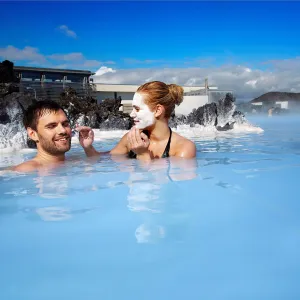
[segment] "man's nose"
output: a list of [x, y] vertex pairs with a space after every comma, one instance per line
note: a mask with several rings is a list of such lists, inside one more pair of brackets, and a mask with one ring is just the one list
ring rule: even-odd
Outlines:
[[65, 127], [61, 124], [58, 124], [57, 128], [57, 132], [58, 134], [65, 133], [67, 132]]

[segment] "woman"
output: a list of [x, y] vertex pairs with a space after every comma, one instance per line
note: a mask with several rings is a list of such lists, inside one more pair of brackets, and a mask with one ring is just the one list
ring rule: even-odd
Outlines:
[[[130, 115], [134, 120], [135, 125], [129, 132], [125, 134], [117, 145], [109, 153], [113, 155], [120, 154], [127, 154], [132, 158], [136, 158], [142, 160], [152, 160], [152, 159], [172, 156], [186, 158], [193, 158], [196, 154], [196, 148], [193, 142], [172, 131], [168, 125], [168, 121], [175, 108], [175, 105], [179, 105], [183, 99], [183, 88], [177, 85], [173, 84], [168, 85], [159, 81], [153, 81], [140, 86], [134, 96], [132, 103], [133, 109]], [[83, 126], [77, 127], [80, 143], [88, 156], [100, 155], [101, 153], [96, 151], [92, 145], [94, 138], [94, 134], [91, 128]]]

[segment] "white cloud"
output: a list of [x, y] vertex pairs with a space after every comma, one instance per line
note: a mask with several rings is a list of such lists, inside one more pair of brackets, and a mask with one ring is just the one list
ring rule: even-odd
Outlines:
[[248, 81], [244, 84], [252, 86], [254, 88], [255, 88], [257, 81], [258, 80], [250, 80]]
[[278, 60], [267, 61], [262, 63], [262, 68], [245, 65], [225, 64], [215, 68], [211, 65], [205, 67], [181, 68], [165, 68], [161, 67], [125, 69], [110, 68], [107, 65], [115, 63], [112, 61], [100, 61], [86, 58], [81, 52], [45, 54], [40, 53], [38, 48], [27, 46], [23, 48], [17, 48], [13, 46], [8, 46], [0, 49], [0, 58], [3, 60], [7, 59], [12, 61], [17, 65], [26, 65], [78, 69], [97, 69], [94, 79], [94, 83], [137, 84], [141, 84], [148, 81], [159, 80], [169, 83], [176, 83], [181, 85], [194, 86], [203, 86], [205, 78], [208, 78], [209, 85], [216, 85], [220, 89], [233, 90], [238, 99], [252, 99], [266, 92], [273, 91], [300, 92], [300, 57]]
[[293, 69], [294, 70], [299, 70], [300, 68], [300, 57], [296, 57], [294, 58], [285, 59], [277, 60], [272, 60], [264, 62], [265, 65], [268, 65], [276, 70], [281, 71], [289, 71]]
[[82, 68], [96, 68], [103, 64], [101, 61], [96, 60], [92, 60], [86, 59], [82, 53], [78, 52], [73, 52], [75, 53], [61, 54], [54, 54], [47, 56], [50, 60], [57, 62], [64, 62], [65, 67], [70, 67], [75, 68], [73, 67]]
[[22, 49], [10, 45], [6, 47], [0, 49], [0, 59], [4, 60], [6, 59], [12, 61], [17, 65], [22, 65], [39, 66], [46, 67], [80, 69], [91, 69], [99, 68], [102, 64], [114, 64], [114, 61], [109, 61], [103, 62], [96, 60], [91, 60], [86, 58], [81, 52], [65, 53], [56, 53], [48, 55], [43, 54], [39, 52], [39, 49], [33, 47], [27, 46]]
[[117, 71], [112, 69], [112, 68], [105, 67], [107, 66], [103, 66], [101, 67], [95, 72], [95, 76], [97, 76], [94, 78], [98, 78], [98, 77], [103, 75], [107, 73], [114, 73]]
[[[197, 68], [146, 68], [124, 69], [112, 69], [104, 67], [100, 68], [93, 78], [95, 83], [136, 84], [138, 85], [148, 81], [157, 80], [163, 81], [169, 83], [176, 83], [182, 85], [192, 86], [198, 85], [203, 87], [205, 78], [208, 78], [209, 85], [216, 86], [220, 89], [229, 90], [233, 90], [238, 99], [252, 99], [266, 92], [273, 91], [300, 92], [300, 74], [299, 69], [294, 68], [293, 59], [273, 61], [272, 67], [268, 69], [252, 68], [246, 65], [238, 65], [228, 64], [217, 67]], [[295, 58], [294, 61], [296, 65], [300, 58]]]
[[75, 53], [59, 54], [54, 54], [47, 56], [50, 60], [53, 60], [57, 62], [66, 62], [66, 67], [88, 68], [98, 68], [102, 65], [107, 64], [115, 64], [115, 62], [113, 61], [104, 61], [104, 62], [96, 60], [92, 60], [86, 59], [82, 53], [78, 52], [73, 52]]
[[35, 62], [41, 64], [46, 63], [47, 60], [46, 60], [45, 56], [40, 53], [38, 49], [33, 47], [27, 46], [22, 49], [17, 48], [13, 46], [10, 45], [4, 48], [0, 48], [0, 57], [5, 60], [5, 59], [13, 61], [26, 61]]
[[83, 60], [84, 58], [83, 54], [75, 52], [76, 53], [60, 54], [53, 54], [48, 56], [48, 58], [55, 60], [66, 61]]
[[60, 31], [64, 34], [69, 37], [76, 38], [77, 38], [77, 34], [73, 31], [68, 28], [68, 26], [64, 25], [60, 25], [59, 28]]

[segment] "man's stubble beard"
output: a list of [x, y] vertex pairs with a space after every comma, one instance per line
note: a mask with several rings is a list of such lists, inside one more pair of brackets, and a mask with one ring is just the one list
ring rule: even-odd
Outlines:
[[65, 153], [69, 151], [71, 147], [71, 139], [70, 137], [65, 135], [60, 137], [64, 137], [68, 138], [66, 147], [57, 147], [54, 140], [48, 141], [50, 140], [45, 139], [41, 136], [39, 135], [39, 143], [41, 148], [48, 153], [55, 156], [64, 154]]

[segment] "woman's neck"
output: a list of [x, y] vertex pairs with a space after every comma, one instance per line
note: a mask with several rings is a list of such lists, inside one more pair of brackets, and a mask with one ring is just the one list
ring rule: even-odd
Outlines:
[[170, 131], [167, 120], [161, 121], [162, 120], [158, 120], [153, 127], [153, 128], [148, 129], [149, 135], [150, 140], [155, 141], [160, 141], [169, 138], [170, 132]]

